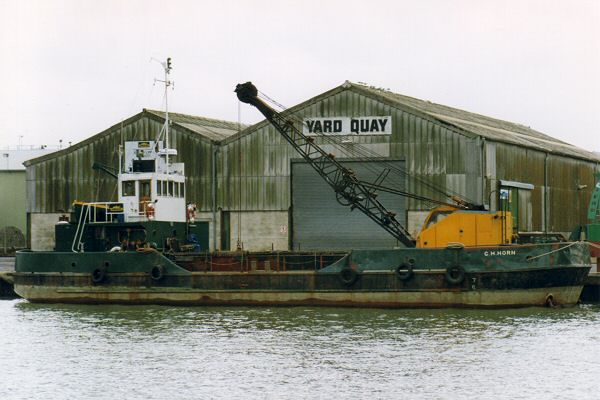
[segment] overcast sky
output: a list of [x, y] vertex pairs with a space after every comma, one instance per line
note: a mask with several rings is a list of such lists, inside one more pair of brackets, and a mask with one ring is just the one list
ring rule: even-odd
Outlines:
[[[600, 151], [600, 0], [438, 1], [338, 1], [316, 0], [288, 1], [187, 1], [183, 0], [137, 1], [118, 0], [86, 1], [54, 1], [0, 0], [0, 147], [21, 143], [57, 145], [59, 140], [76, 143], [147, 108], [163, 109], [163, 91], [153, 78], [162, 78], [162, 68], [153, 58], [162, 60], [172, 56], [175, 90], [169, 94], [170, 111], [238, 121], [238, 103], [233, 91], [236, 83], [252, 80], [262, 92], [290, 107], [350, 80], [386, 88], [395, 92], [523, 124], [588, 150]], [[240, 115], [244, 124], [261, 120], [257, 111], [244, 104]]]

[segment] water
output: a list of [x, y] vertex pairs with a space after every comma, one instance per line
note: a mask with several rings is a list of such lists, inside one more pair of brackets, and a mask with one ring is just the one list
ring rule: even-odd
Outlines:
[[311, 308], [203, 308], [199, 307], [38, 305], [21, 300], [0, 300], [0, 399], [209, 399], [213, 398], [306, 399], [489, 399], [598, 399], [600, 395], [600, 307], [586, 305], [571, 309], [467, 310], [390, 310]]

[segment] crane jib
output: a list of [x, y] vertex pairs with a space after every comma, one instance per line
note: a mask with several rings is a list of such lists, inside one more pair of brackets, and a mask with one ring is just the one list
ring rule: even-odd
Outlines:
[[314, 142], [314, 138], [306, 136], [302, 131], [296, 128], [294, 124], [258, 98], [258, 89], [250, 82], [237, 85], [235, 91], [240, 101], [255, 106], [271, 123], [275, 128], [302, 157], [335, 191], [338, 202], [353, 209], [358, 209], [407, 247], [415, 247], [415, 242], [408, 231], [396, 218], [395, 213], [388, 210], [377, 200], [375, 189], [382, 186], [376, 184], [369, 184], [358, 180], [354, 173], [336, 160], [334, 155], [326, 152]]

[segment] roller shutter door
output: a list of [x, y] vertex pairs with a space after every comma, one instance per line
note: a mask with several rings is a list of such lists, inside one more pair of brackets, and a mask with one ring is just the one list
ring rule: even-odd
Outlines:
[[[388, 248], [399, 245], [397, 241], [386, 231], [359, 210], [350, 211], [350, 207], [340, 205], [337, 201], [333, 190], [313, 169], [310, 165], [303, 161], [293, 160], [291, 181], [292, 187], [292, 242], [294, 250], [323, 250], [327, 249], [342, 250], [361, 248]], [[374, 181], [382, 169], [380, 161], [343, 161], [345, 166], [355, 171], [360, 180]], [[401, 196], [380, 192], [378, 199], [386, 208], [397, 213], [397, 219], [406, 226], [405, 198]], [[405, 186], [405, 178], [390, 173], [385, 182], [385, 186], [392, 186], [403, 190]], [[396, 167], [404, 169], [404, 162], [399, 160], [389, 161]]]

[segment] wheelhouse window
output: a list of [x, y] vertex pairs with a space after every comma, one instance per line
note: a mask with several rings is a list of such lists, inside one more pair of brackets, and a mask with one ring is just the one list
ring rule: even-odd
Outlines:
[[140, 197], [150, 199], [151, 195], [151, 182], [149, 181], [140, 181]]
[[180, 183], [176, 182], [174, 184], [174, 197], [180, 197], [179, 194], [179, 184]]
[[122, 184], [122, 194], [124, 197], [131, 196], [135, 196], [136, 194], [136, 188], [135, 181], [123, 181]]
[[180, 183], [180, 197], [182, 197], [182, 199], [185, 195], [185, 185], [184, 183]]
[[162, 194], [163, 196], [167, 196], [168, 195], [167, 188], [167, 181], [162, 181]]
[[171, 181], [168, 181], [168, 196], [173, 196], [174, 189], [173, 188], [173, 183], [175, 182]]
[[157, 180], [156, 185], [157, 196], [162, 196], [162, 184], [160, 180]]

